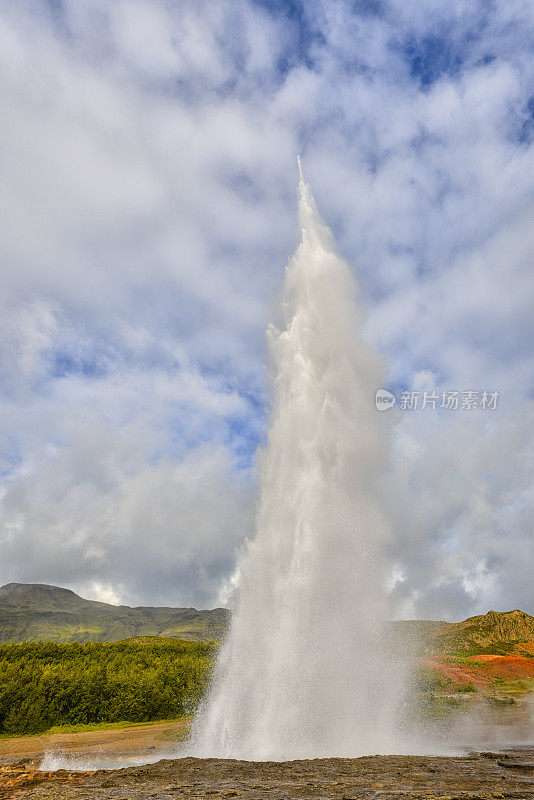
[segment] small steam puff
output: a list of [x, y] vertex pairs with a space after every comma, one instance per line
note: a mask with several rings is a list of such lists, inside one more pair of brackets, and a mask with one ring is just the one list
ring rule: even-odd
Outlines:
[[82, 771], [112, 770], [138, 766], [155, 763], [163, 759], [177, 758], [180, 754], [176, 751], [158, 751], [151, 755], [142, 752], [129, 754], [109, 754], [104, 747], [95, 749], [91, 754], [70, 754], [59, 751], [46, 751], [39, 768], [42, 771], [55, 771], [59, 770]]

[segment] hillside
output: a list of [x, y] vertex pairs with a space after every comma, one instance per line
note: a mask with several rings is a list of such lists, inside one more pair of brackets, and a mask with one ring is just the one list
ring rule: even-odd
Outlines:
[[484, 615], [475, 616], [458, 623], [433, 623], [428, 626], [418, 627], [409, 622], [406, 631], [412, 632], [411, 642], [415, 641], [414, 635], [420, 634], [414, 648], [421, 656], [420, 661], [427, 685], [434, 685], [434, 696], [454, 692], [481, 692], [496, 702], [514, 703], [521, 696], [534, 688], [534, 617], [516, 609], [508, 612], [491, 611]]
[[528, 643], [534, 642], [534, 617], [516, 609], [508, 612], [489, 611], [488, 614], [471, 617], [462, 622], [434, 624], [426, 633], [423, 640], [429, 651], [462, 656], [487, 655], [508, 655], [513, 654], [530, 656], [532, 650]]
[[0, 643], [50, 640], [62, 643], [69, 642], [105, 642], [143, 636], [157, 636], [199, 641], [218, 639], [223, 635], [228, 621], [229, 612], [224, 609], [201, 611], [191, 608], [140, 607], [116, 606], [82, 598], [70, 590], [43, 584], [27, 584], [11, 583], [0, 587]]
[[[134, 638], [158, 636], [200, 641], [221, 638], [227, 626], [230, 612], [221, 608], [204, 611], [188, 608], [144, 607], [115, 606], [105, 603], [84, 599], [68, 589], [42, 584], [11, 583], [0, 587], [0, 642], [14, 642], [52, 640], [58, 642], [115, 641]], [[427, 656], [468, 657], [480, 655], [534, 657], [534, 617], [519, 610], [505, 612], [491, 612], [456, 623], [421, 620], [399, 621], [391, 624], [395, 639], [404, 648], [407, 641], [411, 642], [414, 653]]]

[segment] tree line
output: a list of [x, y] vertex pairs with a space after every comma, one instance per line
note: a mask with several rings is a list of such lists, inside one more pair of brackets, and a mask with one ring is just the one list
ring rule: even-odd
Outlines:
[[32, 642], [0, 645], [0, 733], [25, 734], [42, 732], [56, 725], [129, 721], [140, 722], [177, 717], [193, 713], [206, 687], [216, 647], [215, 642], [199, 643], [168, 639], [145, 641], [127, 641], [113, 643], [59, 644], [51, 642]]

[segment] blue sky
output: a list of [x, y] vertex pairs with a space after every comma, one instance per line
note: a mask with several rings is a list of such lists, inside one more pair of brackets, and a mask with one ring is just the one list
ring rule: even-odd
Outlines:
[[397, 415], [386, 495], [397, 537], [383, 570], [400, 616], [458, 618], [493, 607], [534, 609], [532, 582], [532, 346], [533, 257], [534, 15], [529, 1], [379, 0], [300, 2], [109, 0], [0, 3], [3, 210], [0, 234], [2, 280], [0, 421], [2, 493], [0, 581], [40, 581], [69, 586], [88, 596], [123, 602], [209, 606], [225, 601], [238, 549], [253, 528], [256, 447], [263, 441], [269, 392], [264, 365], [264, 330], [275, 312], [283, 271], [296, 237], [296, 153], [300, 153], [319, 206], [360, 282], [367, 337], [386, 358], [392, 389], [499, 389], [497, 412], [416, 412]]

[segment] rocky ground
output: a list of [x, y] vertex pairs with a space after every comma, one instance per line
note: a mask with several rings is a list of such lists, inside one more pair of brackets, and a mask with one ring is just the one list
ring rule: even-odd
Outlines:
[[39, 760], [25, 760], [0, 767], [0, 798], [32, 800], [160, 800], [183, 798], [229, 798], [287, 800], [291, 798], [351, 800], [423, 800], [489, 800], [493, 798], [534, 799], [534, 749], [524, 748], [499, 752], [479, 752], [460, 757], [378, 756], [355, 759], [320, 759], [279, 763], [187, 758], [161, 761], [150, 765], [117, 770], [91, 772], [72, 772], [61, 770], [52, 773], [39, 771]]

